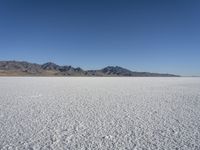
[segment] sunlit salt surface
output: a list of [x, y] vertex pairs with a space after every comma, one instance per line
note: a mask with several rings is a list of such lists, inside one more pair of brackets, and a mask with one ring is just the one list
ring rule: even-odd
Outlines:
[[57, 150], [64, 149], [96, 149], [123, 149], [137, 150], [148, 149], [177, 149], [186, 150], [193, 149], [200, 150], [200, 78], [142, 78], [110, 77], [106, 78], [102, 77], [10, 77], [0, 77], [0, 149], [17, 149], [21, 150], [26, 149], [53, 149]]

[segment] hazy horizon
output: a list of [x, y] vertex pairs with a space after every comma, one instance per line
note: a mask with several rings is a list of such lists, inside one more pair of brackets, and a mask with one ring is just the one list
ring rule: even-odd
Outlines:
[[71, 65], [75, 67], [80, 67], [84, 69], [98, 69], [107, 66], [120, 66], [135, 71], [139, 71], [165, 73], [170, 73], [185, 76], [200, 76], [199, 64], [200, 46], [200, 22], [198, 18], [200, 14], [200, 1], [196, 0], [189, 1], [187, 0], [172, 0], [164, 1], [154, 0], [150, 1], [146, 0], [138, 0], [134, 1], [126, 0], [95, 1], [89, 0], [84, 1], [78, 0], [73, 1], [51, 0], [47, 1], [31, 0], [28, 1], [24, 0], [1, 0], [0, 5], [0, 60], [7, 60], [26, 61], [39, 64], [47, 62], [53, 62], [59, 65]]

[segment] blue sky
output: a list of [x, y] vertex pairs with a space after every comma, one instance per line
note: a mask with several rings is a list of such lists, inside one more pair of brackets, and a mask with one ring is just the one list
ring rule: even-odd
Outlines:
[[128, 68], [132, 70], [179, 74], [184, 75], [200, 75], [200, 4], [200, 0], [105, 0], [49, 0], [0, 0], [0, 60], [23, 60], [38, 63], [42, 63], [51, 61], [61, 65], [65, 64], [68, 65], [79, 66], [85, 69], [95, 69], [104, 67], [108, 65], [116, 65]]

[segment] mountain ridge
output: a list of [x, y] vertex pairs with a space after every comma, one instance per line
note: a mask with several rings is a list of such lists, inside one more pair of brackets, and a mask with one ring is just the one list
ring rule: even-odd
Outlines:
[[142, 72], [132, 71], [128, 69], [118, 66], [108, 66], [101, 69], [93, 70], [83, 70], [82, 68], [78, 67], [76, 68], [69, 65], [65, 65], [61, 66], [56, 64], [52, 62], [48, 62], [43, 64], [32, 63], [25, 61], [16, 61], [12, 60], [14, 61], [0, 61], [0, 76], [102, 76], [115, 77], [119, 76], [124, 77], [122, 76], [133, 77], [179, 77], [179, 75], [170, 74], [166, 73], [160, 73]]

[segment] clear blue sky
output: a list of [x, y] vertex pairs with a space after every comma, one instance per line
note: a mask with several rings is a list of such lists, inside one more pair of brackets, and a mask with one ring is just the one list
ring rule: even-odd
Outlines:
[[200, 75], [200, 0], [62, 0], [64, 1], [56, 0], [0, 0], [0, 60], [23, 60], [38, 63], [42, 63], [51, 61], [61, 65], [65, 64], [68, 65], [79, 66], [85, 69], [92, 69], [101, 68], [108, 65], [116, 65], [128, 68], [132, 70], [141, 71], [161, 72], [174, 73], [184, 75]]

